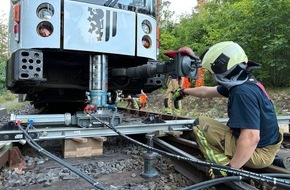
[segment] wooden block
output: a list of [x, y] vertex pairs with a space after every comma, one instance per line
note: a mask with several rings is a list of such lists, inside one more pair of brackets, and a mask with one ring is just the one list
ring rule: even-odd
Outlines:
[[158, 131], [154, 131], [151, 133], [157, 136], [165, 136], [165, 132], [162, 130], [156, 130]]
[[284, 133], [289, 133], [289, 125], [287, 124], [279, 124], [279, 127], [283, 129], [284, 131]]
[[167, 132], [166, 133], [166, 134], [171, 136], [178, 137], [184, 133], [181, 131], [169, 131]]
[[92, 139], [100, 141], [104, 141], [102, 142], [107, 141], [107, 138], [105, 137], [92, 137]]
[[107, 138], [97, 137], [99, 138], [93, 137], [95, 138], [86, 138], [87, 142], [85, 143], [83, 142], [85, 142], [82, 138], [70, 139], [65, 139], [63, 143], [63, 150], [64, 158], [81, 157], [88, 157], [92, 156], [101, 155], [103, 154], [103, 143], [106, 139]]
[[71, 140], [81, 143], [87, 143], [88, 141], [88, 139], [86, 138], [74, 138]]

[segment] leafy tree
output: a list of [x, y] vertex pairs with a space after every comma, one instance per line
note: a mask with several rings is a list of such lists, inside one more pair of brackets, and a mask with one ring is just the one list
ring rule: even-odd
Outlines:
[[0, 93], [4, 93], [2, 92], [6, 91], [5, 84], [5, 73], [6, 57], [8, 52], [7, 48], [8, 40], [8, 29], [7, 22], [4, 18], [4, 15], [0, 16]]
[[289, 41], [290, 39], [290, 29], [289, 25], [290, 21], [289, 14], [290, 4], [290, 0], [278, 0], [274, 1], [266, 0], [262, 2], [258, 1], [254, 1], [252, 10], [251, 15], [251, 24], [245, 25], [245, 29], [252, 30], [250, 29], [256, 28], [256, 33], [250, 32], [246, 34], [252, 38], [250, 42], [254, 42], [253, 44], [248, 42], [249, 44], [250, 51], [254, 53], [250, 56], [257, 56], [258, 60], [261, 60], [262, 68], [261, 73], [265, 82], [269, 85], [276, 86], [284, 86], [289, 85], [290, 79], [289, 75], [290, 67], [287, 67], [288, 62], [290, 54], [289, 55], [290, 49]]
[[[229, 40], [234, 41], [241, 45], [245, 50], [249, 58], [261, 64], [262, 66], [255, 75], [265, 84], [269, 86], [290, 86], [289, 66], [287, 66], [290, 54], [290, 25], [289, 27], [290, 19], [289, 15], [290, 5], [290, 0], [278, 0], [274, 1], [270, 0], [261, 1], [255, 0], [213, 0], [211, 1], [198, 1], [203, 4], [198, 7], [198, 13], [190, 15], [192, 17], [181, 18], [180, 23], [176, 25], [174, 29], [168, 32], [176, 38], [175, 45], [179, 47], [184, 46], [189, 46], [198, 54], [200, 54], [213, 44], [223, 41]], [[161, 36], [161, 42], [163, 41]]]
[[175, 49], [176, 39], [176, 38], [172, 33], [172, 32], [174, 29], [176, 24], [172, 19], [174, 12], [169, 10], [170, 4], [172, 4], [168, 1], [162, 1], [161, 7], [160, 22], [159, 27], [160, 25], [160, 50], [159, 59], [162, 60], [166, 60], [167, 58], [163, 53], [165, 52], [163, 51]]

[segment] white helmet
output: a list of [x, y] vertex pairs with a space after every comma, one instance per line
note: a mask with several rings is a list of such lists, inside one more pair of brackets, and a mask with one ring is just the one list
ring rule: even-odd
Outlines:
[[203, 53], [201, 57], [202, 61], [202, 67], [207, 69], [212, 73], [217, 74], [221, 74], [229, 70], [235, 66], [241, 63], [245, 63], [245, 65], [248, 61], [248, 60], [247, 56], [244, 51], [238, 44], [231, 41], [224, 41], [226, 42], [221, 42], [214, 45], [210, 47], [207, 51]]

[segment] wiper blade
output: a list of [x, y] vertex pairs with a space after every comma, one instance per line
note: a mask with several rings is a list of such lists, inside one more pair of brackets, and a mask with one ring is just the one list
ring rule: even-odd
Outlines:
[[118, 2], [120, 0], [114, 0], [110, 6], [110, 7], [114, 7]]
[[104, 6], [109, 6], [110, 4], [113, 0], [107, 0], [104, 4]]
[[105, 6], [113, 7], [117, 4], [119, 0], [109, 0], [105, 2], [104, 5]]

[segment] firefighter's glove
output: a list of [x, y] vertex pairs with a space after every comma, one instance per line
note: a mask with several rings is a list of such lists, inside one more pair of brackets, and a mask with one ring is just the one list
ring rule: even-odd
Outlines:
[[178, 88], [178, 89], [172, 92], [172, 98], [174, 101], [178, 101], [183, 99], [186, 95], [185, 96], [184, 89], [182, 88]]
[[211, 167], [207, 172], [207, 175], [212, 179], [220, 178], [225, 177], [229, 176], [228, 175], [227, 172], [217, 169]]

